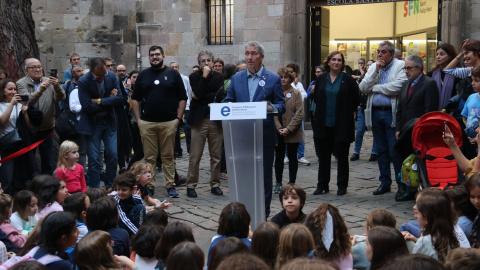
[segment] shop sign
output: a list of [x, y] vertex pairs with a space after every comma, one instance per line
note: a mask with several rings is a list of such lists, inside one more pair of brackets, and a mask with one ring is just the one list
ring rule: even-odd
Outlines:
[[404, 12], [403, 16], [405, 17], [418, 14], [420, 13], [424, 13], [431, 12], [434, 8], [430, 5], [428, 5], [426, 0], [421, 1], [419, 0], [413, 0], [409, 1], [405, 1], [404, 6]]
[[438, 14], [438, 0], [411, 0], [409, 1], [404, 1], [396, 3], [396, 29], [395, 34], [401, 34], [405, 33], [412, 32], [437, 26], [438, 20], [437, 16]]
[[307, 7], [320, 6], [336, 6], [347, 5], [368, 4], [387, 3], [398, 2], [402, 2], [405, 0], [311, 0], [307, 1]]

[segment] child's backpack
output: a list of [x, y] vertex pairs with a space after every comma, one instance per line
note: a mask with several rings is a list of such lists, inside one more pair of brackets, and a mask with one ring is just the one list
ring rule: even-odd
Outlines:
[[0, 266], [0, 270], [4, 270], [9, 268], [18, 263], [25, 261], [37, 261], [42, 264], [45, 265], [58, 261], [63, 260], [63, 259], [55, 255], [47, 254], [42, 257], [38, 259], [34, 259], [33, 257], [40, 247], [36, 246], [25, 255], [23, 256], [16, 256], [11, 258], [1, 265]]
[[406, 186], [415, 188], [419, 186], [418, 180], [419, 180], [418, 168], [417, 163], [417, 157], [415, 154], [411, 154], [406, 158], [402, 164], [400, 176], [401, 176], [401, 182], [405, 184]]

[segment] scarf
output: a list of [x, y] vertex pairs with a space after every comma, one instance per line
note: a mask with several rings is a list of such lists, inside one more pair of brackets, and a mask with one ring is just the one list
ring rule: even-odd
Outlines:
[[439, 91], [439, 110], [441, 111], [446, 105], [448, 100], [452, 97], [452, 93], [454, 81], [454, 77], [448, 73], [447, 75], [446, 73], [442, 84], [441, 72], [440, 68], [437, 68], [433, 73], [432, 78], [436, 81]]

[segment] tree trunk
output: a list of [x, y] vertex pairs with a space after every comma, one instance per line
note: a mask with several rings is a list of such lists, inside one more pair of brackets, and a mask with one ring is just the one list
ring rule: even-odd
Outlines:
[[24, 60], [31, 57], [38, 58], [39, 56], [39, 51], [35, 36], [35, 23], [32, 17], [31, 4], [31, 0], [0, 0], [0, 67], [8, 72], [10, 79], [17, 80], [25, 75], [23, 65]]

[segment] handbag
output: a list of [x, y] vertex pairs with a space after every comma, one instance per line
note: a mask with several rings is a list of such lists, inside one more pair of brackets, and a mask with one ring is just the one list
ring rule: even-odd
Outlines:
[[[61, 138], [70, 138], [76, 136], [78, 133], [78, 123], [77, 116], [70, 110], [69, 103], [69, 93], [67, 93], [67, 96], [65, 100], [66, 105], [65, 106], [61, 112], [57, 122], [56, 122], [55, 126], [55, 130], [60, 137]], [[68, 84], [67, 87], [67, 91], [69, 87], [69, 85]]]
[[[21, 141], [22, 143], [22, 139], [19, 135], [16, 122], [15, 121], [15, 125], [14, 130], [13, 130], [1, 137], [0, 138], [0, 150], [8, 150], [16, 147]], [[18, 110], [17, 106], [15, 106], [16, 110], [16, 114], [18, 114]]]

